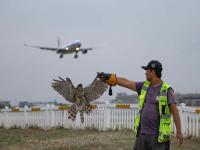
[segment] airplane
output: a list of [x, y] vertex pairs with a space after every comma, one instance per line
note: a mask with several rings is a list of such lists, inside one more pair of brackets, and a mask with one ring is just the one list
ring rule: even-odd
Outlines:
[[78, 40], [72, 41], [74, 42], [69, 43], [65, 46], [62, 49], [60, 46], [60, 42], [59, 38], [57, 38], [57, 42], [58, 46], [57, 48], [50, 47], [46, 47], [36, 46], [25, 44], [23, 45], [26, 46], [36, 48], [38, 48], [44, 50], [49, 50], [54, 51], [61, 56], [60, 57], [60, 58], [64, 58], [62, 57], [66, 54], [70, 54], [75, 53], [74, 58], [78, 58], [78, 52], [80, 52], [81, 50], [82, 54], [85, 54], [89, 51], [87, 50], [91, 50], [94, 48], [81, 48], [81, 42]]

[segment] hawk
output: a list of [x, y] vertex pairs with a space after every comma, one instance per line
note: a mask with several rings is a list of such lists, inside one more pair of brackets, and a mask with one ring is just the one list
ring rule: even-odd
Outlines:
[[82, 124], [84, 121], [84, 111], [87, 115], [90, 111], [91, 112], [92, 107], [90, 104], [90, 102], [95, 100], [97, 99], [107, 90], [108, 86], [108, 85], [99, 79], [97, 78], [94, 79], [92, 83], [85, 87], [84, 88], [82, 84], [78, 84], [78, 85], [79, 86], [75, 87], [69, 77], [64, 80], [63, 78], [59, 77], [58, 76], [59, 80], [53, 79], [52, 88], [65, 98], [65, 100], [69, 101], [69, 102], [73, 103], [71, 107], [69, 108], [68, 113], [68, 118], [74, 121], [77, 113], [79, 110], [80, 114]]

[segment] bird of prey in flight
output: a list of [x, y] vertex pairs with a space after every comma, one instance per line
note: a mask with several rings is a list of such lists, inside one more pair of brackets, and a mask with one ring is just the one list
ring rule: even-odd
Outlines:
[[84, 121], [84, 111], [87, 115], [90, 111], [91, 112], [92, 107], [89, 103], [97, 99], [107, 90], [108, 86], [108, 85], [99, 79], [97, 78], [94, 79], [92, 83], [85, 87], [84, 88], [82, 84], [78, 84], [78, 85], [79, 86], [75, 87], [72, 82], [69, 78], [64, 79], [60, 77], [58, 78], [60, 79], [53, 79], [52, 88], [65, 98], [65, 100], [69, 101], [69, 102], [73, 103], [71, 107], [69, 108], [68, 113], [68, 118], [74, 121], [76, 117], [76, 115], [79, 110], [80, 114], [82, 124]]

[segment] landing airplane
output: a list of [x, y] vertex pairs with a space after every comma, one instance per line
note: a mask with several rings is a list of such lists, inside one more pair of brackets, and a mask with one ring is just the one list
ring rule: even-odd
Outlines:
[[82, 54], [85, 54], [89, 51], [87, 50], [91, 50], [94, 48], [81, 48], [81, 42], [78, 40], [72, 41], [74, 42], [69, 43], [65, 46], [62, 48], [60, 48], [60, 42], [59, 38], [57, 39], [58, 47], [56, 48], [50, 47], [46, 47], [36, 46], [24, 44], [26, 46], [32, 47], [34, 48], [38, 48], [44, 50], [49, 50], [54, 51], [61, 56], [59, 57], [62, 58], [63, 58], [63, 55], [68, 54], [70, 54], [75, 53], [74, 58], [78, 58], [78, 52], [80, 52], [81, 50]]

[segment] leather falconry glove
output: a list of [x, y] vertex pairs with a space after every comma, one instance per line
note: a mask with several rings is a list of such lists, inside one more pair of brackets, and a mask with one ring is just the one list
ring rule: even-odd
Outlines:
[[110, 85], [109, 91], [109, 95], [112, 95], [112, 87], [110, 86], [116, 86], [117, 82], [116, 74], [113, 74], [101, 72], [102, 73], [97, 73], [97, 77], [99, 77], [99, 79], [100, 79], [106, 83]]

